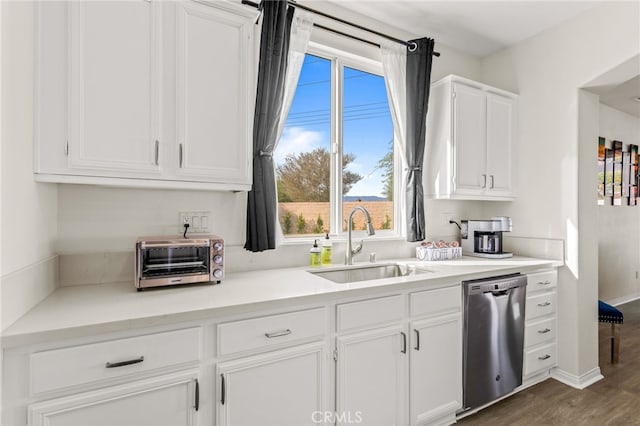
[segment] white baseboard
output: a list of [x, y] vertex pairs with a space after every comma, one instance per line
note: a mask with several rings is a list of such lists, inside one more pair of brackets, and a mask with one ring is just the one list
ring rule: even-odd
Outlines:
[[640, 293], [635, 293], [637, 294], [632, 294], [605, 301], [608, 305], [616, 306], [631, 302], [640, 299]]
[[577, 376], [562, 370], [556, 368], [551, 371], [551, 377], [569, 386], [582, 390], [604, 378], [601, 373], [600, 368], [596, 367], [590, 371], [580, 376]]

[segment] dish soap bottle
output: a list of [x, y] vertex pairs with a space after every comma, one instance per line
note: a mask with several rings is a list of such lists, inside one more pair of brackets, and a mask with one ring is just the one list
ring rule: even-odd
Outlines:
[[314, 240], [314, 242], [313, 246], [310, 250], [310, 265], [314, 267], [322, 265], [321, 264], [321, 250], [318, 246], [317, 241], [319, 240]]
[[321, 252], [322, 265], [331, 265], [332, 261], [332, 243], [327, 232], [322, 244], [322, 254]]

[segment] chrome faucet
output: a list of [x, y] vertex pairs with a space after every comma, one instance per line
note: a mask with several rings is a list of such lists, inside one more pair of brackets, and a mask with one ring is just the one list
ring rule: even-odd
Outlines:
[[348, 234], [346, 251], [345, 256], [345, 265], [353, 265], [353, 256], [357, 254], [362, 250], [363, 244], [363, 239], [355, 248], [352, 248], [352, 235], [353, 217], [354, 213], [358, 210], [362, 211], [365, 216], [366, 220], [366, 230], [368, 235], [371, 236], [375, 234], [375, 231], [371, 222], [371, 218], [369, 213], [364, 207], [360, 206], [356, 206], [351, 212], [348, 219], [347, 224]]

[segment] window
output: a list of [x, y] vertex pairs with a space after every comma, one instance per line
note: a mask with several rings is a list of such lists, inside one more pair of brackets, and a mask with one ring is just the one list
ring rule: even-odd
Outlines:
[[[356, 205], [363, 205], [370, 213], [377, 236], [397, 234], [394, 218], [397, 214], [394, 204], [395, 185], [394, 176], [398, 166], [394, 152], [393, 127], [381, 65], [372, 61], [315, 49], [306, 55], [295, 94], [281, 139], [275, 153], [280, 225], [286, 238], [322, 236], [326, 231], [335, 236], [346, 232], [348, 216]], [[365, 230], [365, 216], [358, 212], [354, 217], [353, 230]]]

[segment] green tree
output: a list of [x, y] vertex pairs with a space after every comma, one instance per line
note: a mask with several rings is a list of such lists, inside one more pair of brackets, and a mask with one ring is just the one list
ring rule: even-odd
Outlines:
[[292, 220], [292, 216], [291, 212], [287, 211], [284, 216], [283, 219], [283, 224], [284, 232], [285, 234], [289, 234], [291, 230]]
[[322, 218], [319, 214], [316, 220], [313, 229], [313, 233], [318, 234], [324, 233], [324, 223]]
[[[312, 151], [287, 155], [283, 164], [278, 165], [276, 169], [278, 178], [278, 201], [307, 202], [328, 202], [330, 198], [330, 154], [325, 148], [317, 148]], [[345, 196], [353, 186], [362, 179], [361, 175], [347, 170], [348, 165], [355, 160], [355, 156], [351, 154], [343, 154], [342, 162], [343, 176], [342, 189]]]
[[300, 234], [304, 233], [306, 226], [306, 221], [302, 214], [299, 214], [298, 216], [296, 225], [297, 231]]
[[277, 190], [278, 202], [290, 202], [292, 201], [288, 195], [284, 192], [284, 187], [281, 181], [282, 180], [278, 178], [276, 181], [277, 186]]
[[393, 201], [394, 183], [394, 172], [393, 149], [393, 139], [389, 143], [390, 147], [389, 151], [379, 160], [377, 164], [377, 169], [382, 169], [383, 182], [382, 180], [383, 188], [383, 193], [388, 201]]

